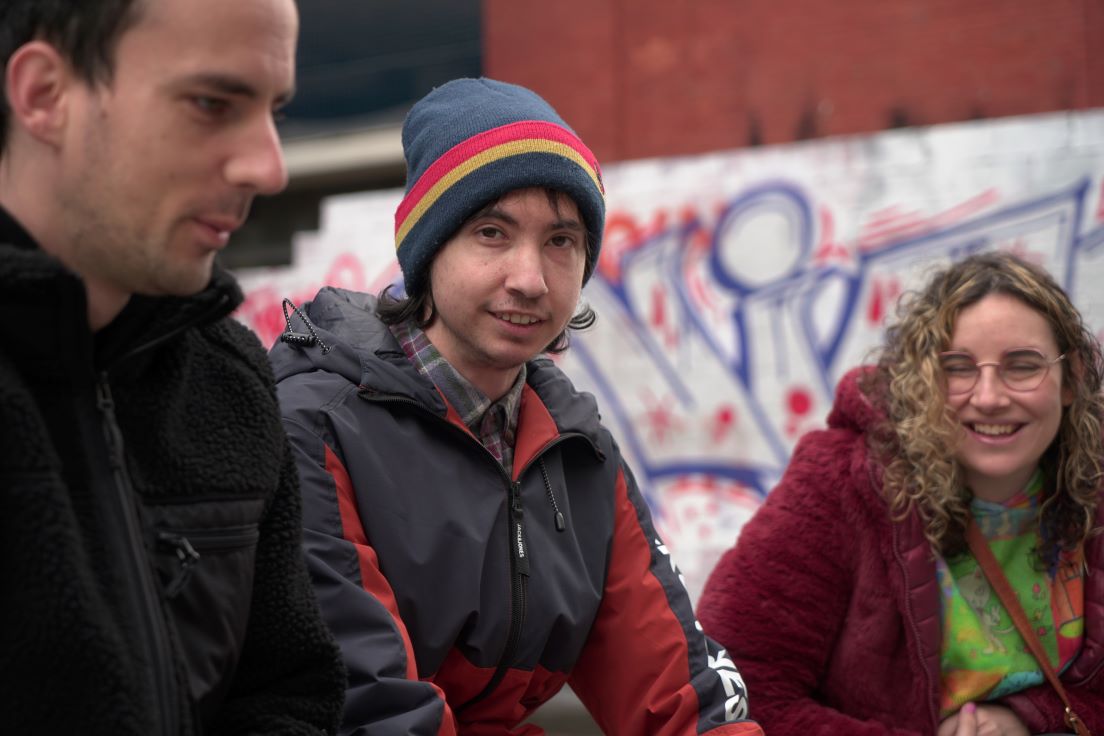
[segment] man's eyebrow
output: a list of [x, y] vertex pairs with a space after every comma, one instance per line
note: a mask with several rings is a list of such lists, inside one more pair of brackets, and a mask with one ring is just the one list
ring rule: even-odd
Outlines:
[[581, 231], [584, 229], [582, 225], [578, 220], [569, 218], [563, 218], [554, 222], [550, 225], [549, 229], [566, 229], [576, 231]]
[[[209, 88], [224, 94], [243, 97], [250, 99], [255, 99], [259, 97], [258, 89], [248, 82], [236, 76], [216, 73], [201, 73], [188, 77], [185, 82]], [[274, 101], [276, 106], [286, 105], [294, 96], [296, 90], [292, 87], [280, 94]]]
[[[512, 226], [518, 226], [518, 220], [506, 211], [496, 206], [492, 206], [475, 214], [471, 219], [472, 221], [484, 218], [488, 218], [500, 220]], [[566, 218], [562, 217], [550, 223], [547, 227], [548, 230], [558, 230], [565, 229], [575, 231], [583, 231], [584, 227], [579, 220], [570, 217]]]
[[519, 223], [515, 218], [505, 211], [497, 207], [492, 206], [475, 214], [472, 219], [489, 218], [497, 219], [505, 222], [511, 225], [515, 226]]

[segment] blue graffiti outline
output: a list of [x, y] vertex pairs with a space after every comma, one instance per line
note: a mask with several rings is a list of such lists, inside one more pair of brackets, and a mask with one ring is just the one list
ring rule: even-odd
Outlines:
[[[640, 259], [655, 258], [678, 303], [676, 325], [693, 330], [717, 359], [728, 368], [778, 460], [777, 464], [730, 464], [696, 461], [655, 463], [633, 424], [582, 335], [573, 348], [583, 367], [624, 430], [621, 440], [630, 446], [646, 485], [664, 478], [697, 474], [706, 474], [739, 482], [765, 497], [764, 478], [777, 478], [789, 456], [784, 443], [774, 430], [759, 399], [751, 389], [752, 382], [746, 320], [749, 304], [775, 299], [783, 310], [787, 304], [796, 305], [798, 321], [826, 395], [832, 395], [832, 369], [857, 318], [856, 308], [874, 268], [889, 261], [902, 260], [939, 242], [949, 243], [939, 256], [957, 257], [991, 247], [1012, 232], [1040, 222], [1059, 226], [1054, 255], [1064, 266], [1061, 278], [1068, 288], [1078, 250], [1092, 251], [1104, 246], [1104, 227], [1080, 236], [1078, 232], [1091, 180], [1085, 176], [1074, 185], [918, 235], [889, 241], [880, 249], [857, 253], [849, 267], [816, 265], [810, 257], [816, 228], [809, 200], [797, 186], [781, 181], [764, 182], [744, 190], [721, 212], [713, 231], [709, 256], [710, 274], [736, 296], [731, 315], [738, 353], [729, 360], [695, 309], [683, 271], [691, 236], [706, 226], [698, 215], [647, 236], [639, 246], [622, 255], [619, 272], [625, 274]], [[722, 261], [718, 245], [731, 224], [762, 206], [777, 212], [780, 199], [797, 205], [800, 254], [785, 274], [754, 286], [729, 271]], [[621, 316], [641, 327], [632, 336], [652, 360], [684, 407], [694, 402], [683, 380], [644, 324], [641, 308], [629, 294], [625, 278], [612, 282], [602, 279], [600, 286], [623, 311]], [[813, 313], [818, 296], [833, 285], [841, 290], [832, 330], [818, 339]]]
[[[858, 254], [856, 271], [851, 277], [851, 282], [841, 312], [849, 317], [841, 322], [835, 338], [825, 349], [822, 365], [834, 367], [841, 348], [855, 317], [857, 303], [873, 267], [888, 260], [905, 259], [912, 254], [925, 252], [934, 242], [952, 240], [971, 232], [978, 232], [977, 237], [956, 244], [943, 254], [958, 258], [991, 247], [1000, 240], [1003, 232], [1023, 223], [1021, 215], [1032, 212], [1040, 212], [1039, 218], [1058, 217], [1060, 227], [1069, 227], [1069, 232], [1056, 238], [1056, 242], [1067, 249], [1063, 273], [1058, 276], [1067, 282], [1075, 254], [1076, 232], [1084, 199], [1091, 180], [1084, 178], [1073, 185], [1034, 199], [1022, 201], [975, 218], [971, 218], [949, 227], [887, 243], [883, 248]], [[1074, 210], [1072, 216], [1064, 217], [1060, 210], [1061, 206], [1071, 204]], [[1003, 226], [994, 228], [995, 223]]]

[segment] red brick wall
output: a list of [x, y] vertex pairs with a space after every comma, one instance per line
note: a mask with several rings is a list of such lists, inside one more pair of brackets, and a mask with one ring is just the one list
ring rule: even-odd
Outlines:
[[554, 0], [483, 0], [485, 74], [529, 86], [546, 97], [604, 161], [687, 153], [960, 120], [1104, 106], [1104, 0]]

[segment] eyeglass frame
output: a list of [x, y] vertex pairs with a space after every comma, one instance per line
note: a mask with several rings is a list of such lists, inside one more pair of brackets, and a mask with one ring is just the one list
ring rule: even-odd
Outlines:
[[[970, 353], [963, 351], [942, 351], [937, 355], [942, 359], [948, 356], [963, 356], [971, 360], [977, 369], [973, 382], [968, 389], [952, 393], [949, 388], [949, 382], [944, 374], [948, 396], [962, 396], [973, 392], [976, 388], [981, 375], [981, 368], [987, 366], [993, 366], [1002, 385], [1010, 391], [1018, 393], [1029, 393], [1037, 390], [1045, 381], [1051, 366], [1061, 361], [1067, 357], [1068, 353], [1063, 353], [1053, 359], [1047, 359], [1044, 353], [1034, 348], [1025, 347], [1009, 348], [1002, 353], [1000, 361], [976, 361]], [[1028, 389], [1012, 387], [1005, 379], [1001, 366], [1006, 356], [1018, 352], [1031, 352], [1041, 357], [1045, 365], [1043, 372], [1038, 384]]]

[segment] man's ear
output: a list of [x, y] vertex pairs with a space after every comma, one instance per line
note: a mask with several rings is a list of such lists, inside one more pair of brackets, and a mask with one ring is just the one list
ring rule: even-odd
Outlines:
[[23, 45], [11, 55], [5, 71], [5, 90], [10, 113], [11, 129], [22, 128], [31, 136], [43, 143], [56, 147], [61, 143], [67, 115], [67, 93], [74, 80], [70, 65], [52, 45], [39, 39]]
[[426, 292], [423, 307], [423, 311], [420, 320], [424, 323], [424, 327], [429, 327], [434, 321], [436, 316], [431, 287], [428, 283], [424, 286]]

